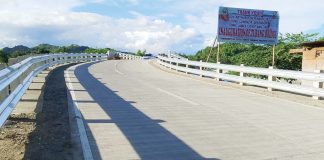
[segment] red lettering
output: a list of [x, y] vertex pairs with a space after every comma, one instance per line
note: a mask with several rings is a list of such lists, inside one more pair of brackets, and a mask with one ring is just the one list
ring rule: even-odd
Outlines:
[[263, 30], [257, 29], [252, 29], [234, 28], [226, 28], [220, 27], [219, 30], [219, 35], [228, 36], [245, 37], [253, 37], [270, 38], [276, 38], [277, 32], [270, 29]]

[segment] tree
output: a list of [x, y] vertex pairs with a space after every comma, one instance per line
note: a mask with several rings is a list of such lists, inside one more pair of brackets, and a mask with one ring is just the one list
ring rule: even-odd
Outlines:
[[8, 63], [8, 56], [4, 53], [2, 52], [4, 51], [0, 50], [0, 63]]
[[146, 51], [146, 49], [142, 50], [144, 51], [138, 50], [135, 55], [140, 56], [144, 57], [143, 56], [145, 55]]
[[46, 54], [50, 53], [50, 51], [44, 48], [39, 48], [36, 50], [36, 54]]
[[106, 53], [111, 49], [107, 48], [96, 49], [92, 48], [88, 48], [83, 52], [88, 53], [104, 54]]
[[[243, 44], [224, 43], [220, 45], [220, 53], [219, 57], [221, 63], [225, 64], [229, 64], [238, 65], [243, 64], [247, 66], [260, 67], [266, 68], [272, 65], [272, 46], [270, 45]], [[302, 43], [317, 40], [320, 38], [317, 38], [318, 34], [306, 34], [302, 33], [280, 35], [279, 38], [275, 53], [275, 67], [280, 69], [299, 70], [301, 69], [302, 55], [298, 54], [289, 54], [289, 50], [302, 47]], [[189, 59], [197, 61], [206, 61], [208, 55], [211, 47], [207, 47], [201, 50], [200, 50], [194, 55], [185, 56]], [[209, 62], [215, 63], [217, 58], [217, 46], [212, 51]], [[324, 37], [321, 38], [324, 39]]]
[[317, 40], [321, 41], [324, 41], [324, 37], [321, 37]]

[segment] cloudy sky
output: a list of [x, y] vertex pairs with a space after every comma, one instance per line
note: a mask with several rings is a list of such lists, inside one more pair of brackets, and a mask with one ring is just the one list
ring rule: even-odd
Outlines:
[[8, 46], [12, 47], [20, 44], [30, 46], [34, 46], [41, 43], [48, 43], [56, 45], [65, 45], [74, 44], [85, 45], [93, 47], [109, 47], [127, 51], [135, 51], [139, 49], [146, 49], [150, 52], [156, 53], [165, 52], [169, 50], [186, 53], [193, 53], [202, 48], [212, 43], [213, 38], [216, 34], [217, 26], [217, 15], [219, 6], [273, 10], [279, 11], [280, 17], [280, 33], [296, 33], [302, 31], [308, 33], [319, 32], [324, 36], [324, 19], [323, 12], [324, 4], [322, 0], [314, 0], [310, 1], [302, 0], [202, 0], [0, 0], [0, 48]]

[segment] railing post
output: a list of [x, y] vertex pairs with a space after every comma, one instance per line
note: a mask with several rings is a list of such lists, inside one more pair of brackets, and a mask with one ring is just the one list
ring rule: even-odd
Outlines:
[[[216, 71], [219, 75], [220, 74], [222, 73], [222, 69], [218, 68], [217, 67]], [[221, 79], [217, 77], [216, 79], [217, 81], [221, 81]], [[217, 62], [217, 64], [220, 64], [220, 62]]]
[[78, 54], [76, 57], [76, 62], [79, 63], [80, 61], [80, 56]]
[[60, 60], [58, 54], [56, 57], [55, 55], [56, 65], [60, 65]]
[[[313, 87], [316, 88], [323, 88], [323, 82], [322, 82], [317, 81], [313, 82]], [[312, 96], [312, 98], [316, 100], [320, 100], [322, 98], [318, 96]], [[314, 70], [315, 73], [323, 73], [323, 70]]]
[[83, 55], [82, 58], [84, 62], [86, 61], [87, 57], [88, 56]]
[[[185, 64], [186, 68], [189, 68], [189, 65], [187, 64]], [[188, 74], [188, 72], [185, 73]]]
[[[240, 77], [245, 77], [246, 75], [246, 73], [242, 72], [240, 72]], [[245, 84], [242, 82], [238, 83], [242, 86]], [[244, 66], [244, 64], [239, 65], [243, 68]]]
[[58, 56], [57, 58], [59, 66], [61, 63], [61, 57]]
[[[203, 69], [203, 67], [199, 66], [200, 71], [204, 70]], [[203, 77], [202, 73], [200, 76], [201, 77]], [[200, 60], [200, 64], [202, 61], [203, 60]]]
[[[270, 82], [275, 81], [276, 81], [276, 77], [271, 75], [268, 75], [268, 81], [272, 81]], [[268, 88], [267, 87], [268, 91], [273, 91], [273, 88], [269, 87]], [[273, 66], [270, 66], [269, 69], [274, 69]]]
[[67, 57], [65, 56], [63, 57], [62, 58], [62, 63], [65, 64], [67, 60]]

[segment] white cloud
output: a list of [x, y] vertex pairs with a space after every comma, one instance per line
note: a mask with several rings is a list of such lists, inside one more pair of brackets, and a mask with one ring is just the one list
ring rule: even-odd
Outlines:
[[[200, 1], [194, 0], [182, 0], [176, 1], [164, 0], [160, 0], [156, 2], [170, 3], [170, 6], [162, 6], [164, 10], [155, 14], [155, 16], [144, 14], [138, 10], [142, 2], [138, 0], [40, 0], [0, 0], [0, 47], [11, 46], [22, 44], [32, 46], [41, 43], [48, 43], [64, 45], [73, 43], [95, 47], [109, 47], [133, 51], [140, 49], [146, 49], [151, 52], [164, 52], [169, 50], [182, 51], [192, 53], [201, 48], [207, 45], [211, 45], [217, 30], [218, 9], [219, 5], [246, 8], [255, 8], [271, 10], [278, 10], [280, 14], [280, 32], [296, 32], [319, 29], [324, 23], [324, 16], [321, 16], [322, 10], [324, 6], [323, 2], [319, 0], [313, 0], [310, 4], [306, 1], [281, 0], [265, 1], [256, 0], [244, 1], [233, 1], [223, 0], [219, 1], [211, 0]], [[86, 5], [90, 3], [109, 4], [121, 7], [124, 5], [135, 6], [134, 10], [128, 11], [132, 16], [128, 18], [116, 18], [109, 16], [95, 13], [79, 12], [72, 10], [76, 7]], [[179, 24], [175, 21], [169, 22], [168, 18], [174, 19], [181, 18], [185, 20]]]
[[44, 12], [45, 15], [47, 11], [67, 11], [74, 7], [81, 5], [87, 2], [88, 1], [78, 0], [0, 0], [0, 11], [13, 11], [21, 13], [28, 12], [36, 11]]
[[[43, 4], [33, 5], [22, 7], [17, 7], [16, 3], [6, 3], [7, 10], [0, 11], [0, 35], [3, 39], [0, 39], [0, 46], [12, 46], [22, 44], [31, 46], [41, 43], [68, 44], [73, 43], [83, 45], [89, 45], [93, 47], [110, 47], [132, 51], [139, 49], [146, 49], [150, 52], [164, 52], [176, 44], [181, 46], [181, 43], [197, 35], [195, 29], [183, 28], [177, 25], [172, 24], [160, 19], [155, 19], [151, 17], [137, 14], [135, 18], [118, 19], [93, 13], [77, 12], [73, 12], [68, 8], [58, 7], [58, 9], [49, 9], [45, 12], [42, 10], [38, 10], [39, 6], [44, 6], [44, 8], [52, 8], [47, 5], [54, 5], [50, 2], [44, 2]], [[82, 2], [73, 0], [69, 5], [71, 7], [82, 4]], [[31, 6], [34, 10], [29, 10]]]
[[[311, 30], [319, 27], [324, 24], [324, 16], [322, 16], [324, 4], [322, 0], [314, 0], [310, 1], [302, 0], [297, 1], [295, 0], [286, 0], [284, 1], [280, 0], [262, 1], [258, 0], [240, 1], [221, 1], [207, 0], [200, 4], [196, 1], [192, 0], [192, 1], [185, 2], [181, 1], [178, 5], [182, 5], [186, 4], [185, 11], [183, 11], [189, 13], [189, 23], [193, 26], [196, 25], [205, 26], [204, 30], [206, 29], [209, 31], [214, 31], [217, 26], [217, 14], [219, 6], [226, 6], [230, 7], [259, 9], [279, 11], [280, 17], [280, 32], [285, 33], [291, 33]], [[195, 10], [193, 12], [189, 10]], [[194, 15], [190, 15], [192, 13]], [[196, 19], [197, 21], [193, 20]]]
[[173, 6], [173, 10], [182, 6], [187, 6], [180, 8], [181, 12], [186, 13], [185, 17], [187, 21], [188, 26], [194, 28], [201, 33], [204, 37], [204, 46], [208, 45], [212, 45], [213, 40], [217, 32], [218, 15], [218, 10], [219, 6], [226, 6], [230, 7], [259, 9], [270, 10], [274, 10], [279, 11], [280, 17], [279, 32], [284, 33], [290, 33], [305, 32], [313, 30], [319, 30], [324, 24], [324, 16], [322, 16], [324, 5], [323, 0], [314, 0], [310, 2], [305, 0], [286, 0], [284, 1], [280, 0], [262, 1], [258, 0], [240, 1], [228, 1], [223, 0], [219, 1], [211, 0], [205, 0], [204, 2], [192, 0], [186, 1], [177, 1], [175, 5]]

